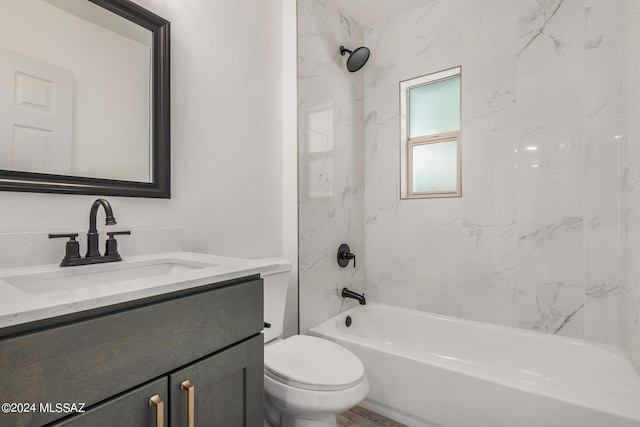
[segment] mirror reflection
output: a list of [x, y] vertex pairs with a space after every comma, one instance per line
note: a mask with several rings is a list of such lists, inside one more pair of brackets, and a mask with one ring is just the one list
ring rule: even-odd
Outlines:
[[17, 171], [151, 183], [151, 106], [152, 32], [88, 1], [48, 0], [0, 1], [0, 170]]

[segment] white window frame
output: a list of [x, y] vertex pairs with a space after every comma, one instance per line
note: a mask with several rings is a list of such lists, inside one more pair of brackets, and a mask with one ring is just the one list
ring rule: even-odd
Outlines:
[[[400, 104], [401, 162], [400, 169], [401, 199], [461, 197], [462, 193], [461, 176], [461, 134], [460, 127], [455, 131], [409, 138], [410, 120], [409, 91], [414, 88], [458, 77], [462, 78], [461, 66], [460, 66], [400, 82]], [[412, 188], [413, 182], [413, 160], [412, 155], [414, 146], [450, 141], [457, 140], [457, 165], [456, 190], [446, 191], [414, 192]]]

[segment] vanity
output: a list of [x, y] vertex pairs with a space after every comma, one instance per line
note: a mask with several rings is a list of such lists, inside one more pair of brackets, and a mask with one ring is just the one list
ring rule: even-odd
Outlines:
[[[116, 223], [105, 200], [97, 200], [91, 208], [87, 255], [81, 257], [76, 233], [48, 234], [48, 238], [68, 238], [63, 267], [53, 264], [0, 270], [0, 427], [9, 426], [190, 426], [261, 426], [263, 422], [263, 291], [260, 274], [277, 266], [269, 262], [183, 252], [128, 256], [121, 262], [114, 235], [129, 234], [128, 230], [108, 233], [104, 255], [98, 251], [96, 212], [101, 202], [106, 212], [106, 226]], [[170, 23], [130, 0], [24, 0], [0, 3], [0, 14], [6, 25], [0, 26], [0, 57], [4, 96], [0, 96], [0, 112], [4, 120], [0, 127], [0, 191], [123, 196], [167, 199], [171, 198], [170, 111]], [[21, 36], [27, 27], [34, 43], [24, 43]], [[24, 259], [31, 259], [30, 251], [22, 249]], [[22, 252], [14, 242], [9, 251]]]
[[263, 424], [263, 290], [259, 274], [276, 266], [264, 261], [180, 252], [133, 257], [117, 263], [67, 268], [48, 266], [0, 270], [0, 291], [5, 297], [0, 304], [0, 402], [13, 404], [7, 413], [0, 414], [0, 426], [225, 426], [258, 426]]

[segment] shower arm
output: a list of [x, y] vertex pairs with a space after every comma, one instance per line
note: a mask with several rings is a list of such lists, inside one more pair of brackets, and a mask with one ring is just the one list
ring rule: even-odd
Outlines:
[[340, 52], [343, 57], [346, 53], [352, 54], [352, 51], [348, 49], [343, 46], [340, 46]]

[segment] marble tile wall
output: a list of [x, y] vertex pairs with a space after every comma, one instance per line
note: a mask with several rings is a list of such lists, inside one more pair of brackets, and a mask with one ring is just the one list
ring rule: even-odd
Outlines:
[[[364, 255], [366, 267], [365, 289], [369, 297], [386, 303], [500, 324], [616, 344], [620, 342], [619, 192], [620, 99], [619, 0], [430, 0], [417, 10], [388, 20], [365, 30], [365, 43], [373, 52], [364, 72], [365, 143], [364, 148]], [[399, 200], [399, 154], [398, 81], [462, 64], [462, 142], [463, 198], [452, 199]]]
[[[339, 312], [343, 303], [339, 293], [344, 286], [360, 292], [364, 289], [363, 237], [364, 127], [364, 96], [362, 72], [350, 73], [345, 68], [346, 58], [338, 53], [341, 45], [353, 50], [364, 43], [363, 29], [350, 17], [340, 11], [334, 0], [298, 0], [298, 17], [299, 179], [299, 292], [300, 328], [302, 332]], [[356, 267], [339, 268], [336, 259], [337, 249], [341, 243], [348, 243], [356, 257]]]
[[[300, 0], [298, 6], [300, 230], [300, 320], [301, 332], [338, 312], [345, 304], [338, 295], [343, 285], [366, 293], [370, 300], [495, 323], [616, 344], [620, 342], [620, 296], [629, 292], [621, 287], [619, 253], [626, 248], [620, 234], [620, 213], [625, 201], [620, 182], [621, 138], [619, 22], [620, 0], [519, 0], [426, 0], [424, 6], [363, 31], [354, 20], [340, 11], [332, 0]], [[458, 65], [463, 66], [463, 198], [399, 201], [399, 154], [398, 81]], [[373, 51], [369, 64], [360, 73], [348, 74], [336, 46], [356, 47], [364, 43]], [[340, 242], [348, 242], [358, 257], [358, 269], [339, 269], [335, 262], [335, 251]]]
[[625, 35], [622, 39], [622, 50], [625, 55], [625, 61], [623, 84], [623, 127], [626, 132], [623, 139], [623, 153], [620, 157], [623, 170], [623, 179], [621, 185], [621, 214], [622, 296], [621, 315], [622, 344], [636, 370], [640, 373], [640, 179], [640, 125], [637, 119], [640, 115], [640, 3], [630, 0], [624, 0], [621, 16], [621, 24]]

